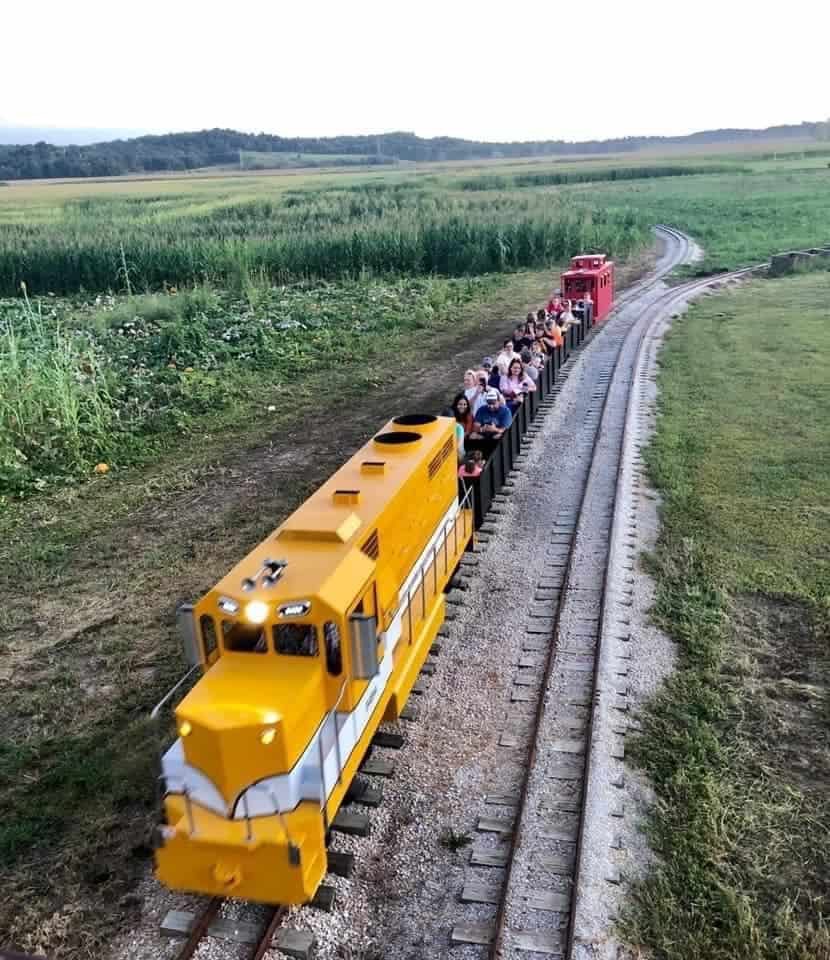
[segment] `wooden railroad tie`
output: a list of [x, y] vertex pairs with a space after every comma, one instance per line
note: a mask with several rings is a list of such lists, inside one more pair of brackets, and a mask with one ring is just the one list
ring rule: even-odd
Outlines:
[[335, 816], [330, 825], [330, 829], [334, 832], [363, 837], [368, 837], [371, 831], [371, 822], [366, 814], [356, 813], [348, 810], [340, 809]]
[[327, 872], [340, 877], [347, 878], [351, 876], [354, 866], [354, 855], [347, 852], [334, 851], [329, 849], [327, 852]]
[[[208, 936], [241, 944], [257, 944], [264, 933], [263, 924], [227, 918], [217, 918], [210, 925], [207, 931]], [[272, 939], [273, 948], [278, 950], [295, 960], [310, 960], [316, 941], [313, 933], [309, 931], [282, 928], [277, 930]], [[161, 924], [161, 933], [167, 936], [185, 938], [189, 935], [196, 919], [191, 912], [170, 910]]]
[[418, 710], [413, 706], [408, 704], [403, 707], [398, 719], [409, 722], [415, 722], [418, 718]]
[[368, 781], [360, 777], [355, 777], [349, 787], [344, 798], [344, 803], [348, 804], [353, 803], [358, 803], [364, 806], [373, 807], [378, 807], [382, 801], [383, 795], [382, 788], [378, 786], [374, 786]]
[[392, 777], [394, 772], [394, 766], [390, 761], [381, 759], [369, 758], [360, 766], [360, 772], [365, 775], [372, 775], [384, 777]]
[[404, 747], [405, 739], [402, 735], [390, 732], [382, 731], [377, 731], [372, 740], [372, 746], [383, 748], [398, 749]]

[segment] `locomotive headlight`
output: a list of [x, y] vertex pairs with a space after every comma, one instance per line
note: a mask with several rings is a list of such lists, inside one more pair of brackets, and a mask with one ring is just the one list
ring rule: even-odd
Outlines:
[[273, 711], [269, 711], [263, 714], [263, 723], [267, 725], [271, 725], [276, 724], [279, 718], [277, 713]]
[[226, 597], [221, 597], [218, 602], [219, 608], [224, 612], [231, 614], [236, 614], [239, 609], [239, 604], [233, 599]]
[[267, 619], [268, 613], [268, 607], [263, 601], [251, 601], [245, 608], [245, 616], [248, 621], [254, 624], [261, 624]]
[[260, 736], [260, 740], [263, 745], [268, 745], [272, 743], [275, 739], [276, 731], [274, 728], [268, 728], [262, 732]]
[[185, 720], [180, 724], [179, 728], [179, 732], [180, 736], [185, 737], [189, 735], [192, 731], [192, 727], [191, 723]]

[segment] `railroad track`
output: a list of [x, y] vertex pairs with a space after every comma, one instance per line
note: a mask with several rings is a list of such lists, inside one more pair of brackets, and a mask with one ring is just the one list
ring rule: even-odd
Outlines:
[[[234, 926], [238, 937], [237, 942], [248, 944], [251, 948], [248, 954], [249, 960], [262, 960], [270, 949], [283, 949], [287, 944], [274, 942], [274, 938], [288, 916], [288, 908], [283, 906], [265, 908], [267, 912], [264, 920], [254, 921], [235, 921], [227, 926], [226, 937]], [[222, 906], [229, 901], [221, 897], [214, 897], [209, 900], [200, 914], [189, 921], [190, 929], [185, 940], [176, 956], [176, 960], [191, 960], [201, 945], [210, 938], [213, 926], [219, 918]], [[292, 946], [288, 944], [290, 952]]]
[[[611, 614], [607, 600], [608, 575], [614, 551], [631, 532], [616, 511], [625, 436], [633, 415], [631, 387], [638, 370], [646, 335], [653, 324], [692, 297], [710, 287], [750, 272], [752, 268], [654, 291], [654, 274], [629, 295], [593, 349], [591, 365], [598, 368], [594, 389], [573, 441], [578, 465], [569, 505], [558, 513], [545, 550], [544, 574], [536, 582], [530, 620], [511, 694], [511, 707], [498, 743], [513, 754], [522, 772], [520, 787], [490, 794], [476, 828], [488, 840], [472, 851], [468, 876], [461, 897], [479, 919], [485, 906], [495, 907], [495, 920], [456, 924], [451, 933], [452, 943], [486, 945], [491, 960], [533, 955], [572, 958], [575, 946], [573, 917], [580, 904], [580, 878], [586, 823], [586, 786], [590, 780], [595, 707], [599, 698], [612, 699], [624, 718], [627, 663], [624, 651], [612, 669], [619, 686], [598, 688], [597, 681], [603, 638], [612, 631], [625, 634], [627, 618]], [[681, 233], [662, 228], [671, 248], [657, 276], [664, 275], [687, 256], [692, 244]], [[624, 728], [618, 725], [620, 739], [611, 756], [622, 757]], [[626, 311], [626, 305], [646, 303], [642, 312]], [[610, 816], [623, 813], [619, 803]], [[599, 787], [614, 792], [611, 783]]]

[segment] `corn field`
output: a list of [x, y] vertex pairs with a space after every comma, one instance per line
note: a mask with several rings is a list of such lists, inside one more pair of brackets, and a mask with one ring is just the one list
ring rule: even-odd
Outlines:
[[153, 291], [168, 285], [190, 285], [204, 282], [233, 287], [251, 275], [277, 283], [390, 275], [470, 276], [544, 265], [585, 249], [600, 249], [619, 258], [644, 242], [650, 226], [632, 210], [607, 210], [569, 203], [566, 198], [532, 193], [465, 194], [406, 182], [290, 191], [240, 199], [231, 193], [200, 204], [187, 192], [149, 196], [101, 196], [68, 200], [42, 217], [0, 220], [0, 295], [14, 295], [25, 282], [32, 293], [122, 292]]

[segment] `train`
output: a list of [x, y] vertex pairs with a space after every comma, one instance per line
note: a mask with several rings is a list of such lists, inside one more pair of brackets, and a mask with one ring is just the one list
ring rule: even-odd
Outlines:
[[418, 413], [394, 417], [197, 603], [179, 607], [178, 620], [189, 670], [152, 712], [156, 720], [195, 674], [199, 678], [174, 706], [175, 738], [160, 756], [159, 795], [160, 822], [155, 835], [155, 876], [170, 889], [291, 906], [311, 902], [328, 868], [327, 841], [330, 828], [381, 723], [399, 718], [445, 616], [446, 589], [519, 454], [524, 434], [556, 382], [567, 357], [611, 309], [599, 277], [613, 275], [613, 264], [598, 255], [586, 263], [575, 257], [561, 281], [564, 292], [578, 279], [587, 293], [578, 320], [541, 370], [536, 392], [530, 393], [488, 458], [479, 477], [459, 479], [454, 419]]

